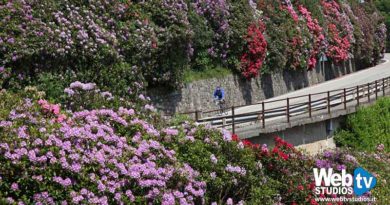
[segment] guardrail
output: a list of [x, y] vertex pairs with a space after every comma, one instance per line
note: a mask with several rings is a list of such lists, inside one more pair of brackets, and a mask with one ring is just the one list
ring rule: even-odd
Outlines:
[[[287, 123], [290, 123], [292, 117], [304, 115], [307, 115], [307, 117], [312, 118], [313, 112], [325, 110], [327, 114], [331, 114], [333, 108], [340, 106], [346, 110], [349, 104], [347, 103], [356, 102], [355, 106], [360, 106], [364, 98], [367, 98], [367, 102], [371, 101], [374, 96], [376, 100], [381, 92], [384, 97], [386, 94], [386, 89], [390, 87], [390, 77], [386, 77], [369, 83], [352, 87], [298, 96], [276, 100], [268, 101], [264, 101], [250, 105], [234, 106], [223, 110], [231, 113], [227, 115], [215, 116], [202, 118], [203, 115], [217, 115], [222, 109], [218, 109], [205, 111], [198, 110], [179, 114], [195, 115], [195, 121], [202, 124], [209, 123], [218, 128], [225, 127], [231, 127], [233, 133], [235, 133], [237, 125], [253, 122], [261, 122], [261, 127], [266, 129], [266, 121], [278, 118], [285, 118]], [[236, 114], [237, 109], [244, 107], [261, 104], [261, 109], [255, 110], [255, 111]], [[269, 104], [285, 101], [285, 106], [271, 107], [267, 108]]]

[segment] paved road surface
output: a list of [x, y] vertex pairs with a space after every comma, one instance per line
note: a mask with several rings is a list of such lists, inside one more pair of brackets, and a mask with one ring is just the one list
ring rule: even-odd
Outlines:
[[[326, 110], [327, 104], [326, 100], [327, 94], [312, 95], [312, 108], [322, 108], [318, 111], [313, 111], [313, 118], [309, 118], [307, 111], [308, 107], [308, 94], [313, 94], [346, 88], [352, 88], [379, 80], [390, 76], [390, 54], [386, 54], [384, 58], [384, 62], [376, 66], [356, 72], [319, 84], [265, 100], [265, 110], [274, 109], [283, 109], [277, 115], [272, 114], [270, 115], [266, 113], [265, 127], [266, 129], [262, 129], [261, 122], [258, 120], [260, 111], [263, 109], [261, 104], [240, 107], [235, 109], [235, 115], [242, 114], [246, 116], [239, 117], [235, 117], [236, 126], [236, 133], [243, 137], [249, 137], [254, 136], [261, 132], [262, 133], [273, 132], [273, 130], [282, 130], [292, 126], [292, 124], [287, 123], [287, 117], [284, 110], [286, 107], [286, 98], [290, 98], [290, 106], [299, 105], [298, 107], [290, 109], [291, 117], [291, 122], [298, 123], [303, 123], [302, 119], [308, 118], [308, 122], [315, 120], [322, 119], [327, 112]], [[330, 101], [330, 105], [335, 105], [336, 107], [331, 108], [331, 112], [337, 112], [341, 109], [344, 114], [352, 113], [354, 108], [356, 111], [355, 90], [351, 90], [354, 91], [346, 97], [348, 109], [344, 111], [340, 91], [333, 92], [329, 95], [339, 94], [340, 96]], [[204, 118], [206, 124], [210, 123], [218, 127], [222, 124], [221, 118], [217, 119], [212, 119], [216, 116]], [[367, 92], [366, 88], [358, 94], [362, 97], [361, 101], [363, 104], [367, 97], [363, 97]], [[228, 124], [232, 122], [231, 117], [231, 112], [229, 112], [225, 119]], [[371, 99], [375, 98], [374, 93], [371, 93]], [[298, 98], [292, 98], [297, 96], [305, 96]], [[232, 126], [226, 126], [229, 130]], [[382, 92], [377, 95], [382, 96]], [[389, 93], [388, 87], [386, 93]], [[374, 89], [372, 86], [370, 90]], [[294, 114], [291, 113], [295, 110]], [[275, 100], [281, 100], [275, 102]]]
[[[328, 81], [295, 91], [279, 96], [267, 99], [265, 102], [294, 97], [294, 96], [298, 96], [311, 94], [333, 90], [346, 88], [364, 84], [390, 76], [390, 53], [386, 53], [384, 58], [385, 62], [373, 67], [369, 68], [356, 72], [334, 79]], [[240, 114], [249, 112], [260, 111], [261, 109], [261, 104], [257, 105], [252, 105], [239, 108], [236, 109], [235, 114]], [[283, 106], [285, 106], [285, 100], [280, 102], [275, 102], [267, 105], [266, 109]], [[296, 99], [296, 101], [292, 100], [291, 104], [292, 103], [299, 102], [300, 99]], [[320, 97], [325, 97], [323, 96], [317, 96]]]

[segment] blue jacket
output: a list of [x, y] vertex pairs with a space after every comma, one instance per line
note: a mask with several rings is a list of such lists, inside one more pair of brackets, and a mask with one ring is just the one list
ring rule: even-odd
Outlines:
[[214, 97], [215, 98], [219, 100], [220, 100], [224, 99], [225, 95], [224, 90], [225, 89], [221, 88], [219, 90], [217, 89], [215, 90], [213, 95]]

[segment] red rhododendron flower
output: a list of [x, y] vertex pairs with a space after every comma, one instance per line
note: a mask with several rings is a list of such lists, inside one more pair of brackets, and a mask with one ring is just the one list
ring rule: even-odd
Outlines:
[[315, 199], [311, 199], [310, 202], [311, 205], [318, 205], [318, 203]]
[[265, 26], [261, 20], [259, 20], [258, 23], [254, 23], [250, 25], [247, 31], [246, 42], [247, 40], [246, 51], [241, 57], [241, 63], [242, 73], [244, 77], [248, 78], [257, 77], [261, 68], [266, 55], [267, 47], [267, 43], [263, 34], [265, 30]]
[[278, 154], [279, 152], [279, 150], [277, 146], [275, 146], [272, 151], [273, 153]]
[[287, 160], [289, 158], [288, 155], [281, 151], [278, 152], [280, 153], [278, 153], [281, 158], [285, 160]]
[[304, 189], [303, 185], [298, 185], [297, 189], [301, 191], [305, 190]]
[[240, 140], [237, 134], [233, 134], [232, 136], [232, 140], [237, 142], [240, 141]]
[[242, 141], [245, 147], [246, 146], [252, 146], [253, 144], [248, 140], [245, 139], [243, 140]]

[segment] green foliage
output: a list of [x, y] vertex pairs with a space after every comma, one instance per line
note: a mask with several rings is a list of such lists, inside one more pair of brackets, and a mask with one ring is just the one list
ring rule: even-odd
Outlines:
[[5, 120], [13, 106], [18, 105], [22, 103], [22, 100], [20, 96], [16, 95], [12, 95], [8, 92], [1, 90], [0, 91], [0, 121], [3, 120]]
[[[230, 196], [235, 202], [242, 200], [250, 204], [272, 204], [277, 193], [277, 183], [270, 179], [264, 175], [264, 170], [260, 162], [257, 161], [255, 152], [251, 149], [243, 146], [236, 142], [226, 141], [221, 138], [219, 131], [211, 129], [205, 129], [199, 126], [197, 130], [184, 126], [183, 134], [173, 138], [168, 139], [167, 147], [175, 149], [179, 156], [179, 160], [188, 164], [195, 169], [200, 171], [201, 175], [201, 179], [207, 182], [207, 194], [205, 198], [207, 202], [217, 202], [222, 205]], [[227, 165], [242, 167], [240, 168], [245, 170], [245, 174], [233, 173], [226, 170]], [[210, 159], [212, 155], [217, 159], [217, 163]], [[212, 177], [212, 172], [216, 176]]]
[[267, 28], [276, 28], [271, 32], [266, 31], [268, 46], [268, 52], [265, 61], [264, 68], [268, 70], [275, 71], [284, 69], [288, 60], [287, 59], [287, 54], [286, 49], [288, 40], [288, 36], [285, 34], [289, 30], [285, 28], [291, 27], [292, 19], [286, 21], [288, 13], [284, 12], [280, 13], [283, 15], [277, 15], [277, 12], [281, 12], [279, 8], [279, 4], [277, 2], [273, 1], [264, 0], [264, 7], [261, 7], [262, 10], [264, 10], [264, 15], [270, 17], [268, 21], [265, 22]]
[[390, 52], [390, 0], [376, 0], [374, 1], [377, 8], [381, 13], [384, 18], [385, 23], [387, 28], [387, 33], [386, 48], [387, 52]]
[[131, 66], [126, 63], [119, 63], [111, 66], [101, 68], [98, 73], [92, 70], [82, 70], [75, 72], [71, 70], [67, 70], [63, 72], [44, 72], [38, 75], [36, 82], [32, 82], [32, 84], [37, 84], [38, 89], [44, 91], [49, 99], [55, 102], [59, 103], [64, 93], [64, 89], [69, 86], [69, 84], [75, 81], [88, 82], [95, 82], [100, 89], [128, 98], [136, 97], [143, 88], [143, 79], [139, 69], [135, 66]]
[[313, 18], [317, 19], [320, 25], [323, 27], [325, 23], [325, 20], [323, 14], [321, 10], [321, 0], [301, 0], [294, 2], [297, 4], [299, 3], [305, 6], [311, 13]]
[[212, 30], [205, 23], [206, 19], [202, 16], [198, 15], [192, 8], [189, 12], [189, 21], [192, 25], [192, 29], [194, 34], [192, 41], [192, 46], [195, 52], [193, 53], [192, 60], [193, 65], [192, 70], [200, 70], [213, 66], [214, 62], [206, 50], [212, 46], [212, 38], [214, 34]]
[[244, 47], [246, 44], [245, 37], [247, 34], [247, 30], [250, 24], [256, 21], [256, 18], [258, 18], [259, 14], [256, 14], [250, 6], [249, 7], [248, 1], [241, 0], [239, 1], [230, 1], [230, 8], [231, 16], [229, 20], [229, 24], [232, 28], [231, 31], [230, 44], [227, 62], [228, 62], [229, 67], [236, 71], [240, 71], [240, 62], [239, 60], [244, 51]]
[[69, 71], [62, 74], [47, 72], [40, 74], [39, 74], [37, 82], [37, 87], [39, 90], [43, 90], [46, 94], [48, 99], [54, 102], [59, 103], [64, 92], [64, 89], [71, 83], [74, 78], [74, 73]]
[[214, 68], [207, 68], [199, 71], [195, 70], [186, 70], [184, 74], [184, 81], [185, 83], [189, 83], [194, 81], [199, 80], [211, 78], [221, 78], [226, 76], [232, 73], [232, 71], [226, 68], [218, 67]]
[[357, 150], [364, 151], [374, 151], [378, 144], [384, 144], [387, 152], [390, 152], [390, 98], [382, 98], [375, 103], [375, 105], [368, 107], [359, 109], [355, 114], [348, 116], [346, 124], [344, 128], [338, 131], [335, 137], [336, 143], [342, 146], [351, 147]]
[[170, 119], [168, 124], [171, 126], [178, 126], [182, 124], [183, 122], [188, 121], [186, 122], [191, 122], [193, 121], [189, 115], [181, 114], [176, 114]]

